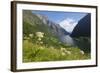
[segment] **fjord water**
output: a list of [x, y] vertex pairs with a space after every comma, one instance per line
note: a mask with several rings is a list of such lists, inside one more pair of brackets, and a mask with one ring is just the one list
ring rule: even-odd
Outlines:
[[[87, 37], [82, 35], [87, 33], [82, 33], [82, 34], [80, 33], [84, 31], [85, 32], [81, 27], [86, 26], [88, 25], [82, 24], [77, 25], [79, 24], [77, 24], [75, 28], [73, 29], [75, 30], [72, 30], [73, 26], [72, 28], [73, 21], [71, 20], [69, 20], [71, 24], [71, 27], [68, 21], [68, 24], [64, 22], [63, 26], [67, 28], [65, 28], [61, 27], [58, 23], [55, 23], [47, 18], [45, 15], [41, 15], [36, 13], [32, 13], [32, 11], [28, 10], [24, 10], [23, 13], [23, 36], [24, 34], [23, 39], [23, 62], [31, 62], [48, 61], [53, 61], [70, 60], [78, 60], [89, 59], [91, 58], [90, 54], [90, 50], [87, 49], [90, 49], [90, 41], [89, 43], [90, 39]], [[70, 33], [71, 31], [75, 31], [71, 33]], [[89, 48], [87, 48], [85, 47], [89, 46]], [[79, 31], [76, 30], [79, 29]], [[87, 29], [86, 32], [88, 31]], [[83, 19], [82, 21], [84, 21]], [[81, 21], [80, 23], [82, 23]], [[68, 30], [65, 30], [66, 29]]]
[[69, 45], [75, 45], [74, 41], [72, 37], [69, 36], [71, 35], [62, 35], [60, 38], [60, 40], [64, 43], [68, 44]]
[[74, 38], [69, 35], [62, 35], [60, 38], [61, 41], [66, 44], [70, 46], [76, 47], [81, 48], [79, 49], [86, 51], [84, 52], [90, 53], [90, 49], [91, 51], [90, 47], [91, 49], [90, 45], [91, 46], [90, 40], [92, 40], [88, 37], [86, 37]]
[[[69, 34], [68, 35], [62, 34], [60, 38], [62, 42], [63, 42], [70, 45], [74, 46], [78, 46], [80, 49], [85, 50], [87, 51], [85, 52], [90, 52], [90, 47], [91, 49], [90, 45], [91, 47], [91, 41], [90, 43], [91, 38], [90, 40], [91, 34], [91, 21], [90, 17], [91, 19], [91, 14], [88, 14], [82, 18], [76, 25], [73, 29], [73, 31]], [[67, 28], [68, 28], [68, 27], [67, 26]], [[69, 28], [70, 28], [70, 27], [69, 26]], [[84, 29], [85, 29], [85, 30], [84, 31]]]

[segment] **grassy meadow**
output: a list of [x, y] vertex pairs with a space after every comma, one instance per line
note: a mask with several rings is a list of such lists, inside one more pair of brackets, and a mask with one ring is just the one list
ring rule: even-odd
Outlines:
[[[65, 44], [61, 42], [60, 41], [57, 37], [58, 36], [53, 35], [52, 32], [55, 32], [51, 30], [48, 26], [48, 25], [43, 23], [43, 20], [40, 20], [38, 16], [37, 18], [36, 14], [33, 14], [31, 11], [27, 10], [25, 11], [24, 9], [23, 14], [23, 62], [38, 62], [42, 61], [40, 62], [45, 61], [56, 61], [71, 60], [80, 60], [89, 59], [91, 58], [90, 53], [89, 47], [81, 49], [81, 45], [80, 47], [76, 46], [72, 46], [67, 44]], [[83, 46], [88, 46], [86, 45], [90, 44], [90, 39], [82, 37], [78, 38], [73, 38], [76, 40], [80, 42], [78, 43], [75, 44], [79, 45], [81, 41], [81, 44], [83, 44], [85, 45]], [[85, 43], [87, 44], [85, 44], [83, 43]]]
[[64, 44], [65, 43], [62, 43], [57, 39], [53, 37], [46, 37], [46, 33], [44, 36], [40, 35], [38, 35], [42, 37], [40, 38], [37, 36], [32, 34], [31, 33], [29, 37], [24, 37], [23, 44], [23, 62], [31, 62], [46, 61], [53, 61], [68, 60], [79, 60], [90, 59], [90, 53], [84, 53], [86, 52], [77, 47]]

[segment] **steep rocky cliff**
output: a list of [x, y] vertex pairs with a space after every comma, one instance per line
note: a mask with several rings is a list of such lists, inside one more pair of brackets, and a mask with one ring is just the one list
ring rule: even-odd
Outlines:
[[90, 37], [91, 33], [91, 14], [88, 13], [87, 15], [80, 20], [74, 29], [71, 35], [70, 36], [74, 37], [78, 37], [83, 36]]

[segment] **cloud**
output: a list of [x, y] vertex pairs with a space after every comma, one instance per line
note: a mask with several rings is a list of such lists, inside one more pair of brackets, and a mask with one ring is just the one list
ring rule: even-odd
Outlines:
[[77, 23], [74, 19], [68, 18], [64, 20], [59, 23], [59, 25], [63, 28], [68, 32], [71, 33], [76, 25], [77, 25], [78, 21]]

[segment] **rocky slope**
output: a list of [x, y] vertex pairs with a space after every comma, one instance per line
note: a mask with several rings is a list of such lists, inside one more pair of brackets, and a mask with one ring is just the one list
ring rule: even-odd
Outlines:
[[59, 37], [64, 34], [68, 34], [67, 30], [66, 32], [65, 29], [63, 29], [60, 25], [48, 20], [49, 19], [45, 16], [37, 14], [32, 13], [32, 11], [26, 10], [23, 11], [23, 15], [24, 29], [24, 33], [32, 33], [38, 31], [49, 33], [53, 33], [52, 34], [57, 36], [58, 37]]
[[81, 19], [75, 27], [71, 35], [73, 37], [78, 37], [83, 36], [90, 37], [91, 33], [91, 16], [92, 15], [88, 14], [86, 16]]

